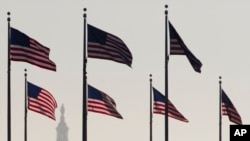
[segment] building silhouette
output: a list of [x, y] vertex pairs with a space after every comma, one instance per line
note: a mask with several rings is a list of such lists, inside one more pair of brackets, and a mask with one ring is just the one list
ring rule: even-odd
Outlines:
[[64, 105], [62, 105], [60, 110], [61, 114], [60, 121], [57, 127], [56, 126], [57, 133], [57, 137], [56, 141], [68, 141], [68, 132], [69, 128], [67, 126], [67, 124], [66, 124], [64, 115], [65, 111]]

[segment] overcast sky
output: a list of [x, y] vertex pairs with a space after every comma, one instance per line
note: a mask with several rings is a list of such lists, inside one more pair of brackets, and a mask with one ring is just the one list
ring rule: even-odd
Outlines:
[[[219, 0], [188, 0], [149, 0], [138, 0], [134, 1], [128, 0], [77, 0], [73, 1], [59, 0], [50, 1], [18, 0], [0, 0], [0, 7], [0, 112], [0, 140], [7, 140], [7, 12], [11, 11], [11, 26], [23, 32], [51, 49], [50, 58], [57, 64], [57, 73], [22, 62], [11, 62], [11, 89], [12, 123], [12, 141], [23, 140], [24, 116], [24, 69], [28, 69], [28, 80], [33, 83], [46, 89], [52, 93], [58, 104], [56, 111], [56, 121], [28, 110], [28, 141], [56, 141], [56, 128], [60, 120], [60, 107], [64, 103], [65, 111], [65, 119], [69, 129], [69, 141], [82, 141], [82, 96], [83, 44], [83, 8], [87, 8], [87, 22], [101, 29], [120, 37], [127, 45], [133, 56], [132, 68], [112, 61], [88, 58], [87, 69], [87, 79], [88, 83], [111, 96], [116, 102], [118, 110], [124, 118], [123, 120], [117, 118], [96, 113], [88, 113], [88, 141], [106, 140], [113, 141], [123, 141], [132, 140], [145, 141], [149, 140], [149, 74], [153, 75], [153, 86], [164, 94], [165, 74], [164, 54], [165, 50], [165, 5], [168, 4], [169, 19], [188, 47], [192, 52], [203, 64], [200, 74], [195, 72], [185, 56], [170, 56], [169, 67], [169, 99], [176, 107], [190, 122], [186, 123], [169, 118], [169, 141], [204, 141], [219, 140], [219, 76], [222, 76], [222, 86], [241, 116], [243, 124], [249, 124], [250, 120], [249, 104], [250, 96], [250, 73], [249, 39], [250, 35], [249, 0]], [[153, 114], [153, 141], [164, 141], [164, 116]], [[231, 123], [226, 115], [222, 117], [222, 137], [224, 141], [229, 140], [229, 127]]]

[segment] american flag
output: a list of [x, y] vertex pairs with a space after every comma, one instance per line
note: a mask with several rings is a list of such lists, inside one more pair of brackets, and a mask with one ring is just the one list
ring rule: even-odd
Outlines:
[[191, 64], [193, 68], [195, 71], [200, 73], [201, 71], [202, 64], [199, 59], [196, 58], [193, 54], [187, 47], [184, 43], [183, 41], [171, 23], [169, 21], [170, 43], [170, 55], [186, 55], [186, 56]]
[[236, 124], [240, 124], [238, 125], [242, 124], [241, 118], [239, 114], [231, 101], [224, 91], [223, 89], [222, 91], [222, 96], [221, 94], [222, 100], [222, 104], [221, 102], [222, 106], [221, 104], [222, 108], [222, 115], [224, 115], [228, 116], [230, 121]]
[[131, 66], [132, 62], [132, 55], [130, 51], [122, 40], [116, 36], [99, 29], [93, 26], [88, 24], [88, 57], [92, 58], [105, 59], [114, 61], [120, 63], [126, 64], [129, 66]]
[[[158, 114], [166, 115], [165, 114], [165, 96], [160, 93], [157, 89], [153, 88], [154, 100], [153, 113]], [[185, 122], [189, 122], [188, 121], [176, 108], [170, 101], [169, 99], [168, 102], [168, 116], [175, 119]]]
[[94, 112], [102, 114], [107, 114], [105, 115], [113, 116], [118, 118], [123, 119], [121, 115], [116, 109], [116, 104], [114, 100], [109, 96], [103, 92], [97, 89], [92, 86], [88, 85], [88, 111]]
[[56, 119], [55, 116], [55, 110], [57, 107], [57, 103], [55, 99], [54, 98], [51, 93], [44, 89], [29, 82], [27, 82], [28, 86], [28, 109], [35, 112], [39, 113], [48, 117], [54, 120]]
[[50, 70], [55, 71], [56, 71], [56, 64], [52, 61], [49, 58], [50, 49], [44, 46], [35, 40], [29, 37], [15, 28], [10, 28], [11, 32], [10, 46], [10, 60], [15, 61], [21, 61], [26, 62], [39, 67]]

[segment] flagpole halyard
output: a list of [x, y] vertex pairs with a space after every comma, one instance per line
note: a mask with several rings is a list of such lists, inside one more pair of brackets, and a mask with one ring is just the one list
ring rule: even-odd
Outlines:
[[8, 60], [7, 58], [8, 62], [8, 68], [7, 73], [8, 71], [7, 86], [8, 84], [7, 88], [8, 86], [7, 91], [7, 118], [8, 119], [7, 126], [7, 140], [10, 141], [11, 141], [11, 85], [10, 87], [11, 83], [11, 75], [10, 73], [11, 69], [10, 54], [10, 37], [11, 39], [10, 35], [11, 37], [10, 28], [10, 23], [11, 19], [10, 17], [11, 13], [9, 12], [7, 12], [8, 18], [7, 17], [8, 27]]

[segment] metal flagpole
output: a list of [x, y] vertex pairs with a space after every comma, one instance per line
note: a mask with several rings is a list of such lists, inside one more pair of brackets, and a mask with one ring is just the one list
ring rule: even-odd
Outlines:
[[222, 126], [221, 128], [222, 124], [222, 120], [221, 107], [222, 101], [221, 103], [222, 99], [222, 90], [221, 86], [222, 82], [221, 80], [221, 76], [219, 76], [219, 141], [222, 141]]
[[24, 106], [25, 104], [24, 109], [25, 107], [24, 114], [25, 112], [24, 117], [24, 141], [27, 141], [27, 69], [23, 70], [25, 71], [24, 78], [25, 76], [25, 97], [24, 100], [25, 98]]
[[168, 13], [167, 9], [168, 7], [169, 6], [165, 5], [166, 10], [165, 11], [165, 141], [168, 141], [168, 127], [169, 123], [168, 122], [168, 89], [169, 91], [168, 84], [168, 63], [169, 59], [168, 52]]
[[150, 73], [150, 141], [152, 141], [152, 76]]
[[85, 8], [84, 7], [84, 12], [83, 16], [84, 20], [83, 29], [84, 29], [83, 38], [84, 36], [83, 45], [83, 113], [82, 117], [83, 115], [82, 124], [83, 127], [82, 131], [83, 129], [82, 137], [82, 141], [87, 141], [87, 87], [86, 89], [87, 85], [87, 78], [86, 73], [87, 75], [86, 68], [87, 61], [86, 52], [86, 32], [87, 34], [86, 29], [87, 24], [86, 21], [87, 16], [86, 13], [87, 9]]
[[7, 13], [8, 17], [7, 19], [8, 25], [8, 60], [7, 58], [8, 62], [8, 69], [7, 71], [8, 73], [7, 86], [8, 84], [7, 89], [7, 103], [8, 101], [7, 106], [7, 121], [8, 119], [7, 126], [8, 124], [7, 129], [7, 137], [8, 139], [6, 140], [11, 141], [11, 85], [10, 87], [11, 83], [11, 75], [10, 73], [11, 69], [10, 54], [10, 41], [11, 37], [10, 28], [10, 23], [11, 19], [10, 16], [10, 12]]

